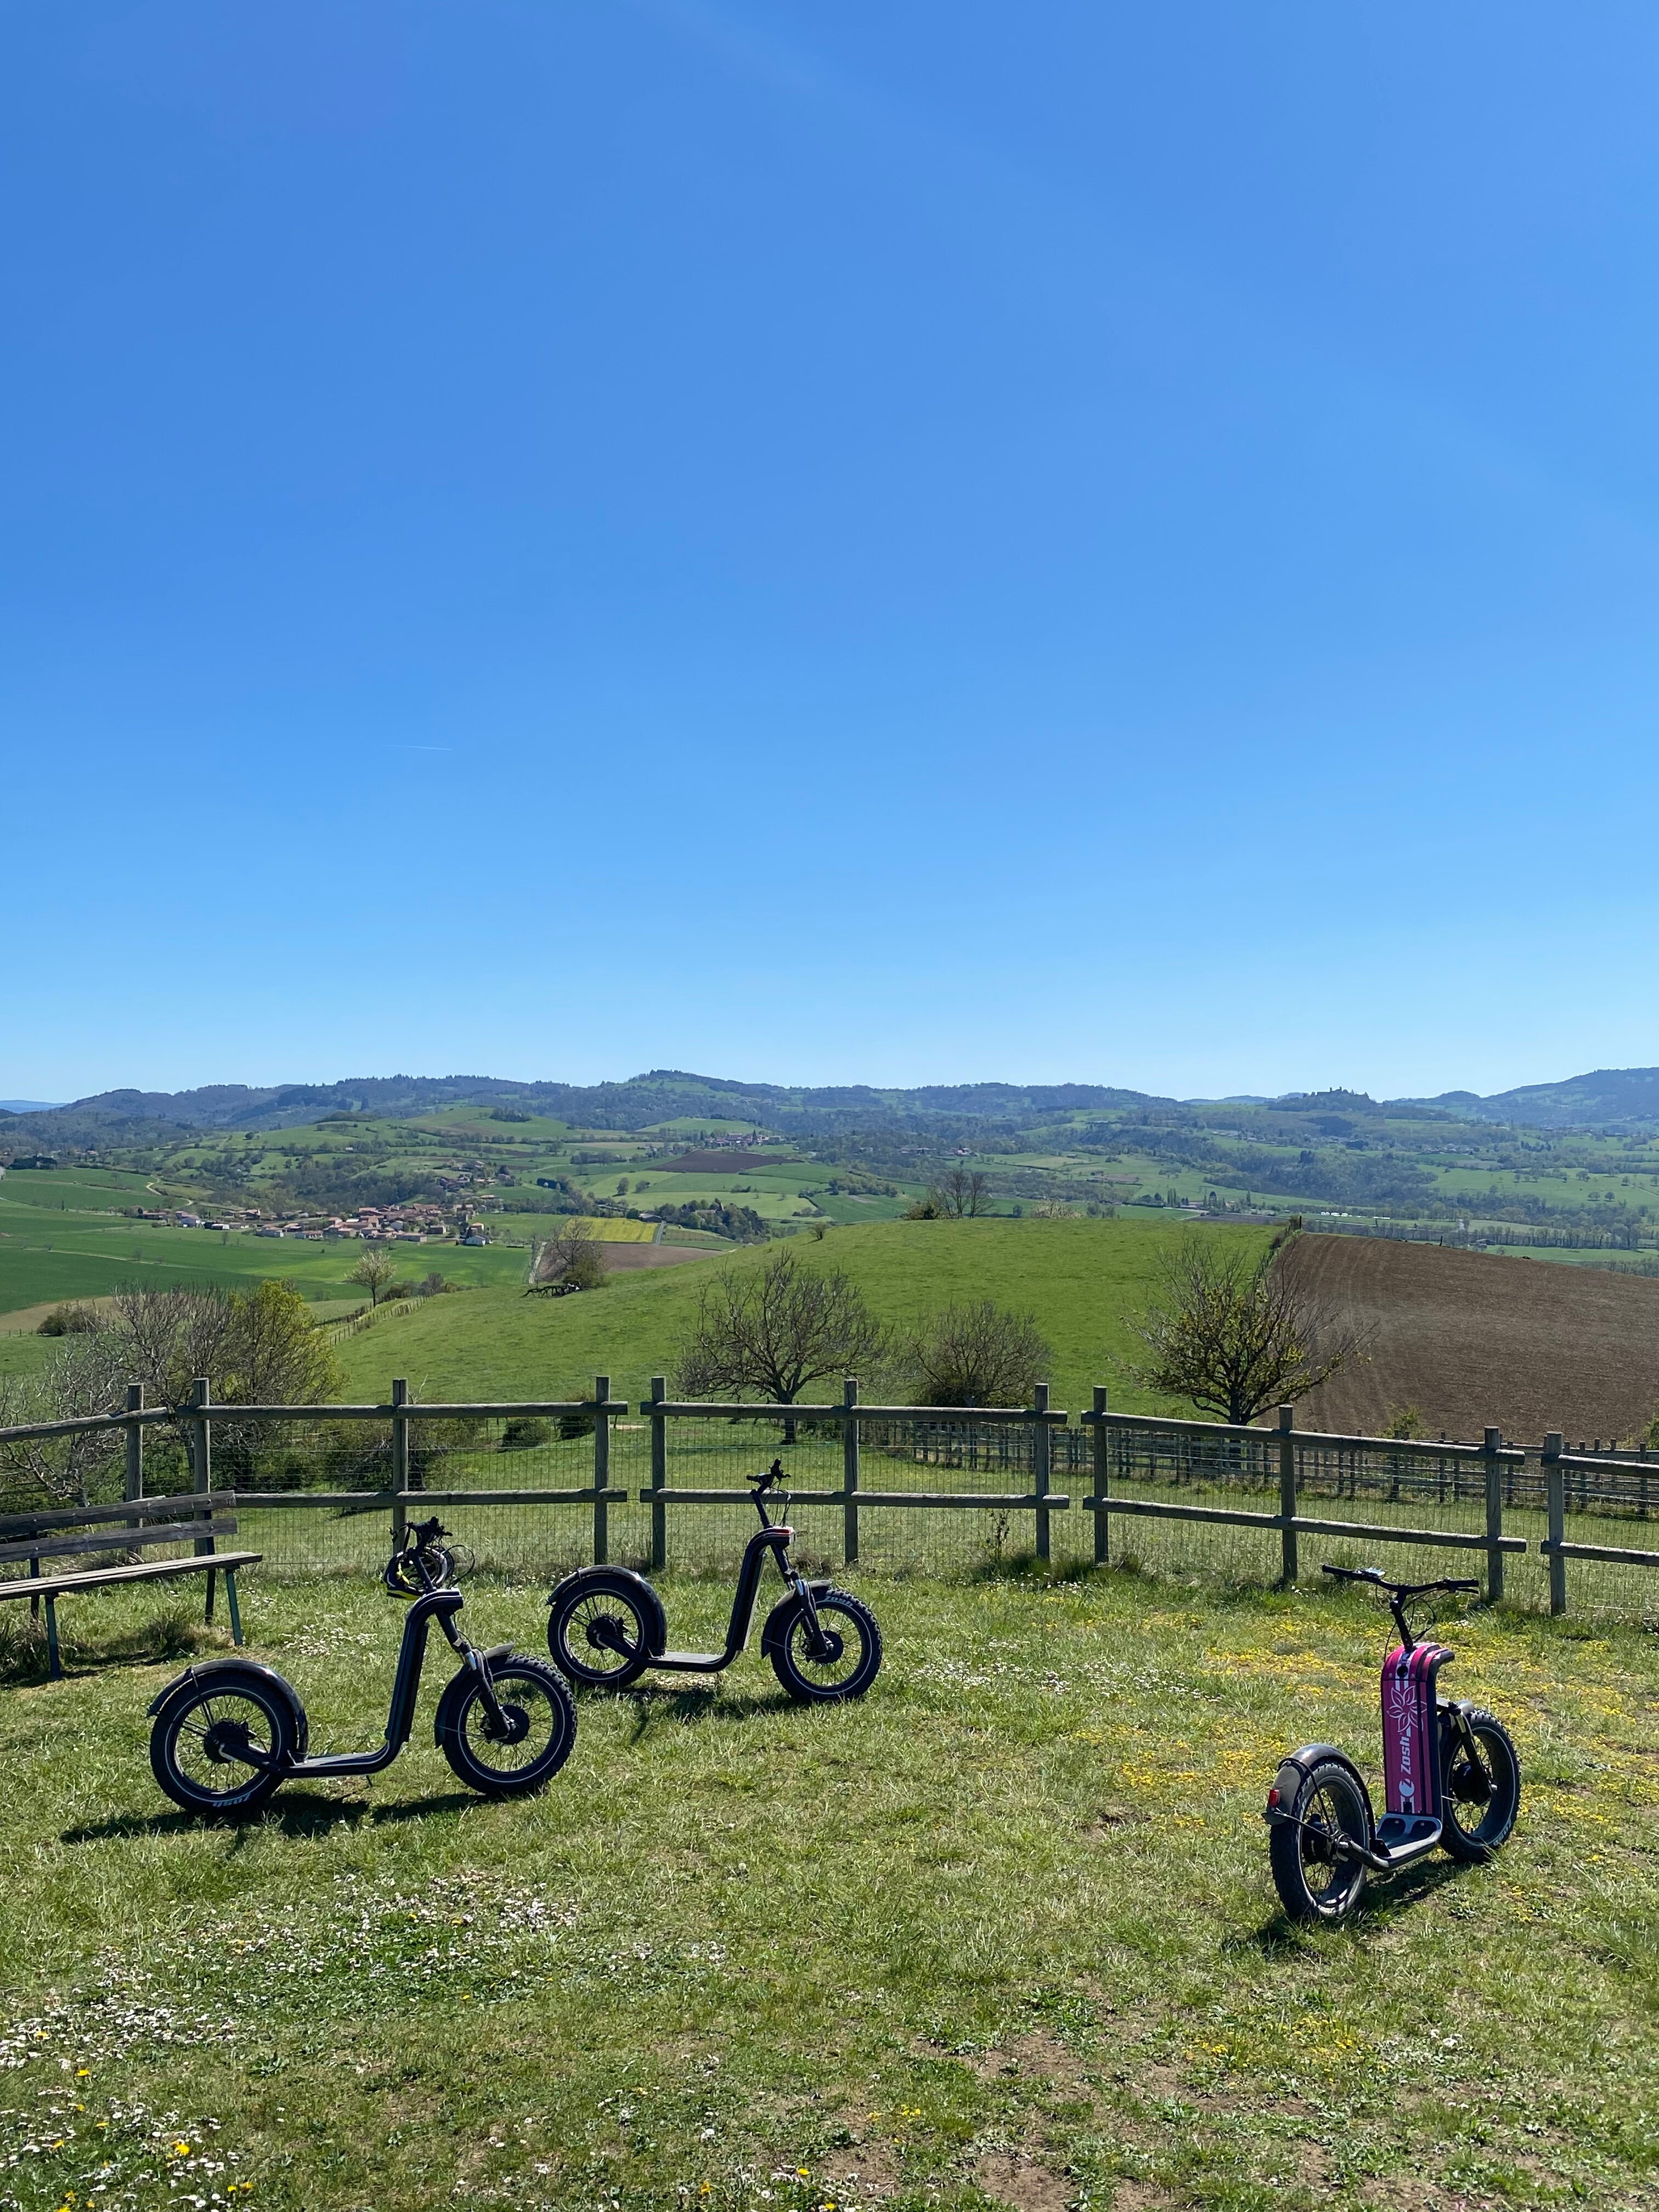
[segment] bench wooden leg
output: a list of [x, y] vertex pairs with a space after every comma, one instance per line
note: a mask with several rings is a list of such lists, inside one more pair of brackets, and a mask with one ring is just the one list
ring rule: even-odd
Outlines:
[[45, 1599], [47, 1629], [49, 1662], [49, 1680], [61, 1679], [62, 1674], [54, 1598], [49, 1594]]
[[234, 1643], [240, 1647], [243, 1640], [237, 1593], [235, 1570], [228, 1568], [225, 1571], [225, 1584]]
[[209, 1569], [204, 1577], [206, 1587], [204, 1622], [210, 1625], [214, 1620], [216, 1570]]

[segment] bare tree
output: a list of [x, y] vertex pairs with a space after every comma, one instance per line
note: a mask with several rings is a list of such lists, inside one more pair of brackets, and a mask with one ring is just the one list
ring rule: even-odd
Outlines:
[[302, 1295], [291, 1285], [272, 1280], [249, 1296], [206, 1285], [158, 1291], [126, 1289], [116, 1295], [109, 1333], [125, 1380], [143, 1382], [151, 1402], [182, 1407], [198, 1376], [208, 1376], [216, 1398], [225, 1403], [312, 1404], [325, 1401], [338, 1386], [338, 1372], [329, 1341], [314, 1325]]
[[[78, 1334], [64, 1341], [43, 1366], [28, 1374], [0, 1377], [0, 1427], [21, 1426], [115, 1412], [124, 1407], [129, 1376], [114, 1341], [106, 1332]], [[0, 1487], [23, 1498], [88, 1504], [100, 1486], [99, 1480], [119, 1461], [124, 1446], [118, 1431], [106, 1431], [68, 1437], [10, 1440], [0, 1448]]]
[[[889, 1334], [868, 1310], [861, 1293], [842, 1269], [805, 1267], [787, 1249], [778, 1249], [757, 1269], [726, 1269], [703, 1288], [693, 1327], [681, 1351], [678, 1375], [682, 1389], [693, 1397], [726, 1389], [739, 1396], [753, 1392], [775, 1403], [792, 1404], [807, 1382], [821, 1376], [867, 1371], [887, 1358]], [[793, 1441], [793, 1423], [785, 1436]]]
[[604, 1286], [607, 1279], [606, 1259], [601, 1243], [590, 1223], [577, 1217], [538, 1248], [532, 1265], [531, 1286], [533, 1290], [561, 1283], [583, 1291]]
[[1031, 1314], [1012, 1312], [987, 1300], [946, 1308], [905, 1346], [915, 1403], [926, 1406], [1013, 1407], [1030, 1404], [1034, 1386], [1048, 1373], [1054, 1355]]
[[346, 1281], [370, 1291], [372, 1308], [377, 1308], [379, 1297], [395, 1274], [394, 1263], [390, 1255], [371, 1245], [347, 1275]]
[[1157, 1294], [1136, 1329], [1151, 1357], [1133, 1370], [1141, 1384], [1163, 1395], [1180, 1397], [1225, 1421], [1245, 1425], [1269, 1406], [1295, 1402], [1325, 1381], [1361, 1350], [1358, 1334], [1297, 1281], [1275, 1252], [1255, 1261], [1240, 1247], [1225, 1248], [1201, 1231], [1184, 1234], [1163, 1266]]
[[969, 1170], [957, 1165], [928, 1189], [927, 1199], [940, 1218], [966, 1218], [980, 1216], [988, 1211], [990, 1194], [989, 1179], [983, 1171]]
[[177, 1407], [185, 1403], [194, 1377], [205, 1375], [216, 1383], [224, 1372], [234, 1321], [230, 1294], [206, 1286], [179, 1285], [157, 1291], [128, 1286], [116, 1294], [111, 1315], [111, 1330], [126, 1361], [129, 1379], [143, 1383], [151, 1403]]

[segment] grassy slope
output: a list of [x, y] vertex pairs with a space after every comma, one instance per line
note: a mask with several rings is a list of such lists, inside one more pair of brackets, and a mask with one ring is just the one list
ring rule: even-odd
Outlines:
[[[1034, 1313], [1054, 1347], [1054, 1403], [1073, 1409], [1087, 1405], [1092, 1383], [1106, 1382], [1116, 1404], [1132, 1411], [1149, 1402], [1124, 1371], [1134, 1354], [1128, 1319], [1148, 1297], [1161, 1254], [1182, 1233], [1200, 1233], [1265, 1245], [1267, 1231], [1218, 1228], [1191, 1232], [1175, 1225], [1107, 1220], [987, 1220], [852, 1225], [790, 1246], [806, 1266], [844, 1266], [884, 1320], [913, 1324], [952, 1299], [988, 1297]], [[433, 1397], [564, 1395], [588, 1388], [595, 1373], [608, 1373], [617, 1393], [635, 1400], [647, 1393], [651, 1373], [669, 1371], [708, 1275], [702, 1265], [616, 1278], [604, 1291], [557, 1300], [528, 1299], [512, 1291], [451, 1298], [384, 1324], [341, 1348], [353, 1390], [378, 1396], [393, 1375], [406, 1376], [416, 1394]], [[767, 1248], [752, 1248], [708, 1266], [746, 1269], [763, 1265]]]
[[[184, 1283], [218, 1283], [245, 1289], [272, 1276], [294, 1282], [309, 1298], [336, 1299], [347, 1292], [346, 1277], [362, 1255], [355, 1239], [315, 1243], [176, 1228], [87, 1213], [50, 1212], [10, 1201], [0, 1194], [0, 1312], [53, 1301], [106, 1294], [131, 1283], [157, 1288]], [[410, 1243], [391, 1247], [398, 1269], [416, 1278], [434, 1268], [462, 1283], [519, 1284], [523, 1280], [530, 1255], [523, 1249]]]
[[[1218, 2212], [1659, 2202], [1655, 1994], [1659, 1733], [1650, 1654], [1638, 1634], [1577, 1639], [1547, 1621], [1477, 1614], [1455, 1627], [1458, 1687], [1499, 1707], [1518, 1735], [1528, 1790], [1516, 1839], [1487, 1870], [1429, 1862], [1334, 1936], [1295, 1936], [1276, 1915], [1258, 1808], [1280, 1751], [1313, 1733], [1352, 1742], [1375, 1771], [1379, 1625], [1374, 1607], [1331, 1594], [1220, 1600], [1110, 1576], [1067, 1586], [870, 1583], [888, 1662], [865, 1705], [804, 1712], [785, 1705], [757, 1652], [720, 1683], [585, 1703], [572, 1764], [541, 1798], [491, 1804], [460, 1790], [431, 1745], [429, 1680], [410, 1751], [378, 1784], [295, 1785], [251, 1828], [205, 1830], [170, 1812], [149, 1778], [144, 1705], [179, 1663], [118, 1666], [0, 1695], [1, 1796], [0, 2195], [21, 2212], [219, 2202], [228, 2182], [261, 2212], [417, 2212], [449, 2202], [622, 2212], [842, 2212], [1206, 2207]], [[319, 1742], [368, 1741], [380, 1725], [401, 1614], [359, 1585], [271, 1589], [246, 1593], [255, 1648], [301, 1686]], [[465, 1625], [532, 1647], [543, 1629], [538, 1589], [471, 1585]], [[153, 1593], [66, 1606], [65, 1629], [106, 1637], [162, 1611]], [[681, 1582], [668, 1590], [677, 1628], [716, 1637], [726, 1593]]]

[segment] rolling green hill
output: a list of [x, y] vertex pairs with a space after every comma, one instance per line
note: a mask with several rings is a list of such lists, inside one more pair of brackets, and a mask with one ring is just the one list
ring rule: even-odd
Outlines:
[[[1086, 1404], [1093, 1383], [1106, 1382], [1116, 1403], [1129, 1410], [1152, 1406], [1124, 1371], [1134, 1354], [1128, 1319], [1148, 1297], [1161, 1255], [1177, 1236], [1194, 1232], [1265, 1248], [1266, 1230], [1216, 1225], [1194, 1231], [1172, 1224], [1120, 1220], [988, 1219], [849, 1226], [791, 1246], [804, 1265], [845, 1267], [882, 1318], [900, 1326], [917, 1323], [953, 1299], [987, 1298], [1033, 1313], [1054, 1349], [1054, 1401], [1073, 1410]], [[647, 1394], [653, 1372], [672, 1372], [676, 1351], [713, 1269], [750, 1269], [763, 1264], [768, 1248], [755, 1247], [702, 1264], [616, 1278], [604, 1291], [556, 1300], [528, 1298], [514, 1290], [489, 1290], [437, 1301], [365, 1331], [340, 1348], [350, 1397], [383, 1398], [394, 1375], [406, 1376], [416, 1395], [435, 1399], [556, 1397], [585, 1394], [596, 1373], [609, 1373], [614, 1391], [635, 1401]]]

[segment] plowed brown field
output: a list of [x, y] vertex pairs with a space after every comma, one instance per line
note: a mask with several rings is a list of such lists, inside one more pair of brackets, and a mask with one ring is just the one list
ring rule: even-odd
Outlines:
[[1575, 1266], [1358, 1237], [1309, 1235], [1295, 1241], [1283, 1263], [1368, 1338], [1368, 1357], [1352, 1364], [1298, 1407], [1298, 1425], [1336, 1432], [1375, 1434], [1395, 1409], [1415, 1406], [1429, 1435], [1478, 1440], [1485, 1425], [1498, 1425], [1513, 1441], [1534, 1443], [1555, 1428], [1572, 1443], [1637, 1439], [1659, 1407], [1659, 1279], [1634, 1278]]

